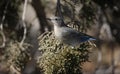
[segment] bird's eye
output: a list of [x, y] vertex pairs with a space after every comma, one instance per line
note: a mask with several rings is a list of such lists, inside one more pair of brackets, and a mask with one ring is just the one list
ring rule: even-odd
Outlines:
[[59, 20], [57, 18], [54, 20]]

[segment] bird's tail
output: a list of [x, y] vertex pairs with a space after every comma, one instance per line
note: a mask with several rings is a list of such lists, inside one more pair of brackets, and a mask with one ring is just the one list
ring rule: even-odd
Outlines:
[[95, 40], [97, 39], [91, 37], [92, 38], [87, 39], [90, 41]]
[[90, 37], [88, 41], [89, 43], [89, 44], [94, 46], [95, 48], [96, 46], [97, 45], [91, 42], [92, 41], [97, 39], [92, 37], [91, 37], [91, 39]]

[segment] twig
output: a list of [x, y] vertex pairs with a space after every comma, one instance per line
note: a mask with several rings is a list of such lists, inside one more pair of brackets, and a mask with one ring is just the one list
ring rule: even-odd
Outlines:
[[3, 15], [2, 20], [0, 26], [0, 30], [2, 31], [0, 31], [3, 41], [2, 46], [1, 44], [0, 48], [4, 48], [6, 44], [6, 39], [3, 29], [3, 24], [6, 17], [6, 16], [8, 5], [10, 1], [8, 1], [4, 11], [3, 10]]
[[24, 5], [24, 7], [22, 17], [23, 24], [24, 32], [23, 37], [20, 43], [20, 46], [21, 48], [26, 38], [27, 29], [26, 26], [24, 19], [25, 21], [25, 16], [27, 4], [28, 0], [25, 0]]
[[21, 74], [19, 70], [18, 70], [12, 65], [11, 64], [10, 69], [12, 72], [12, 73], [17, 74]]
[[114, 46], [111, 42], [112, 45], [111, 46], [112, 54], [111, 52], [111, 56], [112, 60], [111, 58], [112, 68], [112, 74], [115, 74], [115, 63], [114, 59], [115, 61], [114, 54]]
[[89, 44], [95, 46], [93, 47], [97, 47], [96, 44], [92, 43], [89, 41], [88, 42]]
[[55, 16], [60, 16], [58, 17], [62, 18], [62, 24], [64, 24], [65, 26], [64, 19], [62, 14], [60, 1], [61, 0], [57, 0], [57, 4], [56, 9]]
[[112, 49], [111, 54], [111, 65], [105, 72], [105, 74], [111, 74], [109, 73], [114, 74], [115, 74], [115, 68], [117, 64], [116, 62], [115, 64], [114, 52], [114, 44], [113, 46], [114, 43], [111, 43], [112, 45], [110, 45], [111, 47], [111, 51]]
[[58, 12], [58, 17], [59, 15], [62, 19], [63, 18], [61, 8], [60, 0], [57, 0], [57, 3], [55, 15], [57, 15]]

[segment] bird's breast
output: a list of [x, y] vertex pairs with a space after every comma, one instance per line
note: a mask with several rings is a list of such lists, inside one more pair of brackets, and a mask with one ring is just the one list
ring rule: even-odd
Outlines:
[[58, 38], [61, 38], [62, 34], [62, 30], [59, 28], [55, 26], [54, 29], [55, 36]]

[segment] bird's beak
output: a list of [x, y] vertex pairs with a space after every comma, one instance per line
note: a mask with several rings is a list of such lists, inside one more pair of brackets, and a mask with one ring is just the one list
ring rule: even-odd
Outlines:
[[49, 18], [45, 18], [50, 21], [52, 20]]

